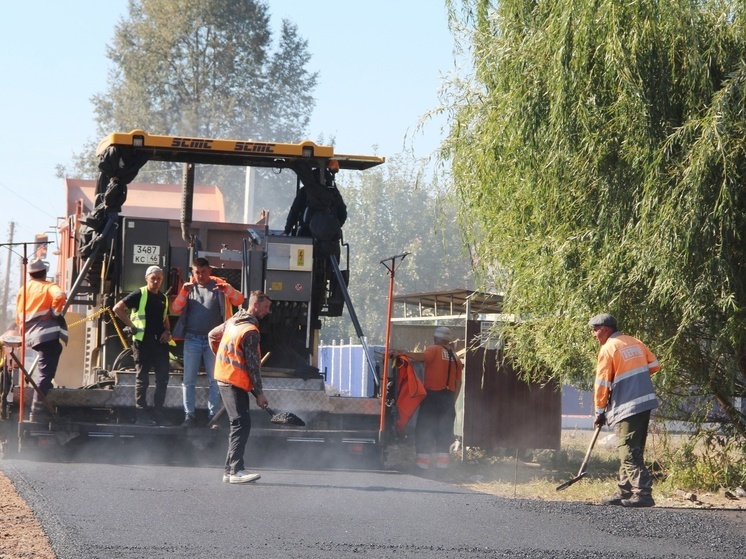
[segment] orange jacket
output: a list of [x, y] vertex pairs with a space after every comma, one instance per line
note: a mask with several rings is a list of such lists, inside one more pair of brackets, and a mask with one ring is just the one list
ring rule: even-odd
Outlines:
[[438, 345], [431, 345], [425, 349], [424, 353], [425, 373], [424, 386], [429, 391], [438, 391], [446, 389], [455, 392], [457, 387], [461, 384], [463, 366], [461, 362], [449, 348]]
[[24, 290], [20, 291], [17, 296], [17, 321], [18, 329], [26, 332], [26, 344], [32, 347], [42, 343], [59, 339], [66, 343], [68, 339], [67, 328], [61, 313], [67, 301], [66, 294], [55, 283], [37, 279], [30, 279], [26, 285], [25, 306], [24, 310]]
[[[244, 339], [249, 332], [259, 332], [258, 328], [254, 323], [245, 322], [237, 324], [231, 321], [224, 323], [223, 333], [216, 354], [214, 379], [231, 384], [248, 392], [254, 387], [245, 352]], [[261, 351], [258, 347], [260, 360]]]
[[399, 432], [403, 432], [407, 424], [419, 405], [426, 396], [425, 386], [417, 376], [410, 359], [405, 356], [399, 356], [397, 363], [397, 380], [396, 403], [398, 413], [395, 422], [395, 427]]
[[[210, 276], [208, 281], [213, 281], [219, 285], [227, 285], [225, 291], [218, 291], [218, 299], [223, 320], [230, 318], [233, 314], [232, 306], [240, 306], [244, 300], [243, 294], [235, 289], [223, 279], [218, 277]], [[180, 315], [180, 318], [172, 332], [172, 338], [181, 340], [185, 338], [188, 312], [188, 301], [192, 291], [188, 291], [182, 286], [176, 299], [172, 302], [171, 309], [173, 314]]]
[[595, 407], [596, 414], [606, 413], [607, 420], [610, 425], [635, 414], [654, 409], [659, 405], [650, 376], [660, 370], [660, 365], [654, 354], [638, 339], [618, 332], [611, 335], [599, 350], [595, 386]]

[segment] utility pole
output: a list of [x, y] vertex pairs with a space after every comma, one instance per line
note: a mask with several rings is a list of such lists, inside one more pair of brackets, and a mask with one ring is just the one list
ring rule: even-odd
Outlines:
[[[10, 274], [11, 268], [12, 252], [8, 251], [8, 259], [6, 265], [6, 269], [3, 294], [2, 299], [2, 306], [0, 309], [0, 330], [4, 331], [7, 326], [7, 313], [10, 283]], [[9, 236], [9, 245], [12, 246], [14, 241], [14, 228], [15, 224], [12, 220], [10, 223]]]

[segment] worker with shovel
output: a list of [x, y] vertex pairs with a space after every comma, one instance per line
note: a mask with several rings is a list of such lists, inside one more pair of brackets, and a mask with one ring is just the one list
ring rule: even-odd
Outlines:
[[271, 299], [261, 291], [253, 291], [250, 296], [247, 310], [241, 309], [229, 320], [211, 330], [209, 334], [210, 347], [216, 355], [214, 375], [230, 422], [229, 441], [223, 480], [233, 484], [254, 482], [260, 478], [260, 474], [248, 472], [244, 468], [244, 453], [251, 429], [249, 393], [254, 395], [257, 405], [261, 408], [267, 408], [268, 401], [262, 390], [262, 381], [260, 367], [261, 359], [259, 321], [270, 313]]
[[595, 406], [596, 418], [593, 425], [598, 429], [607, 423], [615, 426], [620, 462], [617, 492], [613, 496], [601, 499], [601, 504], [631, 507], [650, 507], [655, 505], [652, 495], [652, 477], [645, 466], [644, 453], [651, 411], [659, 406], [651, 378], [660, 368], [657, 358], [641, 341], [618, 331], [616, 319], [611, 314], [603, 313], [592, 318], [589, 322], [593, 335], [601, 346], [598, 354], [595, 387]]

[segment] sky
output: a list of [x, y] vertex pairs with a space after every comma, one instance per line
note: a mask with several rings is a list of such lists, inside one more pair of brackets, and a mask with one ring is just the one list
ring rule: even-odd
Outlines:
[[[2, 125], [0, 137], [0, 243], [9, 243], [10, 221], [15, 223], [14, 242], [32, 242], [37, 233], [52, 232], [65, 211], [63, 182], [55, 176], [56, 165], [70, 165], [73, 156], [90, 140], [97, 141], [91, 97], [107, 90], [107, 75], [114, 67], [105, 54], [118, 21], [127, 15], [127, 0], [39, 0], [6, 4], [0, 23], [0, 114]], [[421, 116], [439, 105], [438, 92], [446, 76], [454, 72], [453, 39], [448, 29], [444, 0], [380, 0], [373, 2], [342, 0], [267, 0], [273, 27], [277, 29], [284, 18], [296, 23], [300, 37], [306, 38], [312, 58], [308, 69], [319, 72], [319, 82], [315, 91], [316, 107], [311, 119], [308, 139], [335, 137], [335, 151], [350, 154], [375, 154], [387, 157], [404, 151], [406, 137], [416, 156], [425, 156], [439, 146], [445, 122], [442, 118], [429, 123], [421, 133], [414, 130]], [[0, 277], [4, 277], [9, 248], [0, 246]], [[14, 247], [15, 254], [22, 254], [22, 247]]]

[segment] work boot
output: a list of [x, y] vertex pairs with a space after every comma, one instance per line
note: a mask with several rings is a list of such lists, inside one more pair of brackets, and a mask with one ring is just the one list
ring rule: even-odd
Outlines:
[[156, 423], [150, 416], [146, 408], [136, 408], [136, 425], [155, 425]]
[[51, 418], [47, 410], [44, 405], [40, 402], [33, 402], [32, 405], [29, 417], [29, 421], [33, 423], [44, 423], [49, 422]]
[[161, 409], [155, 409], [154, 412], [153, 417], [157, 425], [162, 426], [172, 426], [172, 423], [167, 419], [163, 410]]
[[621, 506], [623, 500], [629, 499], [634, 495], [630, 492], [623, 492], [618, 490], [614, 495], [608, 497], [604, 497], [599, 500], [599, 505], [610, 505]]
[[630, 498], [621, 500], [621, 505], [625, 507], [635, 508], [648, 507], [652, 507], [655, 505], [655, 501], [650, 494], [638, 494], [640, 493], [632, 495]]

